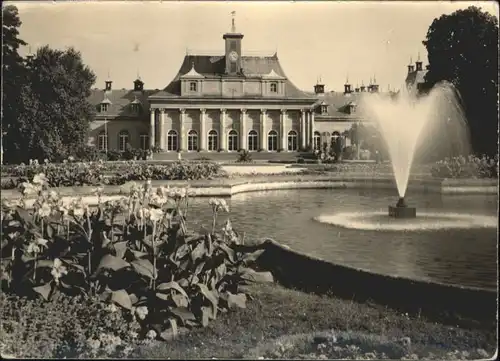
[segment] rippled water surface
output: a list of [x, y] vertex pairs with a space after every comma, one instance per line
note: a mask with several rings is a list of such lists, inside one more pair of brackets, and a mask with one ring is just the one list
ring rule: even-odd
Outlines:
[[[396, 193], [379, 190], [333, 190], [290, 190], [255, 192], [237, 195], [228, 200], [231, 208], [230, 216], [235, 229], [246, 233], [246, 238], [270, 237], [297, 250], [340, 264], [361, 268], [375, 272], [438, 282], [496, 289], [497, 277], [497, 227], [486, 228], [396, 231], [362, 230], [341, 227], [316, 221], [315, 217], [350, 212], [387, 212], [387, 206], [397, 201]], [[416, 212], [466, 214], [498, 217], [496, 195], [461, 195], [419, 194], [410, 192], [407, 196], [408, 205], [418, 207]], [[190, 219], [201, 219], [204, 226], [209, 226], [211, 214], [207, 199], [198, 198], [192, 201]], [[191, 223], [192, 227], [196, 228], [200, 225]], [[222, 216], [219, 223], [226, 219]]]

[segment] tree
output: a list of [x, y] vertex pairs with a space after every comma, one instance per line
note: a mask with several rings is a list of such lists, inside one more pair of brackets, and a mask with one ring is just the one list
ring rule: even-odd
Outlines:
[[462, 103], [469, 125], [471, 136], [472, 146], [475, 152], [482, 154], [497, 154], [498, 102], [498, 22], [497, 18], [483, 11], [479, 8], [472, 6], [466, 9], [459, 10], [449, 15], [444, 15], [434, 20], [428, 30], [426, 40], [422, 42], [427, 48], [429, 64], [429, 68], [425, 79], [430, 87], [441, 81], [447, 81], [452, 83], [461, 96]]
[[[20, 96], [22, 87], [25, 82], [25, 76], [26, 76], [24, 60], [18, 53], [19, 47], [27, 44], [18, 37], [19, 33], [18, 29], [22, 24], [19, 18], [18, 10], [14, 5], [9, 5], [2, 8], [2, 17], [3, 21], [2, 28], [2, 69], [3, 87], [2, 98], [2, 127], [1, 131], [2, 149], [2, 158], [1, 162], [3, 163], [3, 155], [4, 145], [13, 144], [8, 140], [16, 137], [16, 129], [14, 120], [20, 112]], [[6, 149], [11, 153], [16, 153], [20, 152], [22, 148], [16, 149], [9, 149], [7, 145]], [[4, 143], [4, 133], [6, 138]]]
[[42, 160], [46, 158], [52, 161], [62, 160], [84, 146], [88, 135], [90, 122], [93, 120], [94, 110], [88, 99], [90, 95], [92, 86], [95, 82], [95, 76], [91, 69], [83, 64], [81, 54], [72, 48], [62, 51], [53, 49], [45, 46], [37, 50], [36, 54], [27, 62], [28, 76], [28, 81], [23, 87], [21, 94], [22, 110], [16, 120], [20, 135], [18, 141], [25, 149], [23, 160], [30, 158]]

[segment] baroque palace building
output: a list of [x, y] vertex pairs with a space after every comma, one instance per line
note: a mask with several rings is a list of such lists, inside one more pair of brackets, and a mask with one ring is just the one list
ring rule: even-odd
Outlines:
[[306, 92], [298, 89], [286, 75], [281, 66], [277, 54], [270, 56], [244, 56], [242, 50], [243, 34], [235, 32], [233, 19], [232, 31], [223, 35], [225, 53], [218, 56], [186, 55], [177, 75], [163, 90], [146, 90], [140, 77], [134, 81], [133, 89], [113, 89], [111, 80], [106, 80], [104, 89], [93, 89], [90, 101], [96, 108], [97, 114], [91, 128], [89, 142], [102, 150], [111, 149], [124, 150], [128, 142], [133, 148], [156, 149], [167, 152], [188, 151], [226, 151], [235, 152], [243, 149], [251, 151], [280, 151], [293, 152], [316, 149], [326, 142], [341, 141], [344, 147], [350, 144], [348, 132], [353, 123], [364, 121], [357, 113], [357, 104], [361, 97], [380, 90], [373, 77], [368, 86], [364, 85], [353, 87], [347, 80], [343, 92], [325, 92], [325, 85], [319, 81], [314, 87], [314, 92]]

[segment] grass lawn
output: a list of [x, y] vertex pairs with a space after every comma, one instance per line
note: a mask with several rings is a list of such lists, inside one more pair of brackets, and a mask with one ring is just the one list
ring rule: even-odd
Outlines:
[[[496, 324], [494, 319], [490, 325], [478, 325], [466, 328], [443, 325], [420, 318], [416, 315], [403, 315], [395, 311], [384, 307], [367, 304], [359, 304], [328, 296], [320, 296], [287, 289], [275, 284], [269, 285], [255, 285], [249, 287], [253, 299], [247, 303], [247, 308], [232, 311], [211, 322], [207, 328], [194, 330], [169, 342], [156, 342], [138, 347], [130, 356], [140, 358], [163, 358], [180, 359], [203, 358], [256, 358], [261, 356], [274, 357], [266, 351], [276, 345], [275, 339], [288, 340], [300, 339], [304, 350], [310, 348], [301, 337], [291, 336], [332, 329], [354, 338], [360, 338], [364, 333], [396, 341], [389, 347], [396, 348], [405, 340], [399, 341], [406, 336], [411, 340], [411, 353], [418, 355], [427, 355], [430, 348], [442, 358], [454, 358], [448, 352], [457, 350], [483, 354], [493, 355], [496, 347]], [[300, 357], [292, 351], [286, 353], [281, 357]], [[370, 352], [372, 341], [365, 352]], [[331, 358], [336, 355], [326, 352]]]

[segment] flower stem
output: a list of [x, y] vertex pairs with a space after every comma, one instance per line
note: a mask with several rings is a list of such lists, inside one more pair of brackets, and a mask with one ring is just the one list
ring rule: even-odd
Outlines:
[[153, 254], [153, 280], [152, 287], [153, 291], [155, 290], [157, 273], [156, 270], [156, 260], [157, 256], [156, 247], [156, 243], [155, 239], [156, 235], [156, 222], [153, 221], [153, 232], [152, 236]]

